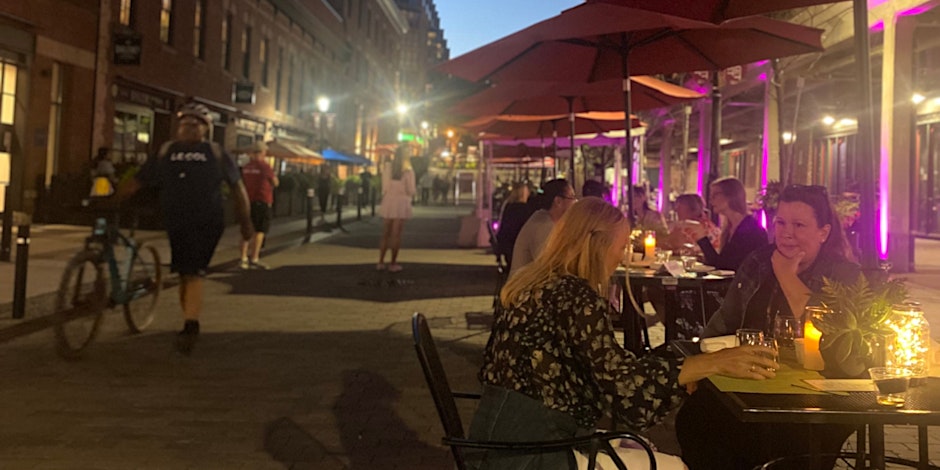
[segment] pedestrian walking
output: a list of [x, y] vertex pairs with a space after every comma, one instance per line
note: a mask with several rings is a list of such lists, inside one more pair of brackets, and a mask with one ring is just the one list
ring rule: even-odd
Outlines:
[[242, 178], [249, 198], [251, 221], [256, 235], [249, 241], [243, 241], [241, 245], [241, 252], [240, 269], [249, 269], [253, 267], [260, 269], [268, 269], [267, 265], [260, 261], [260, 253], [266, 234], [269, 230], [272, 217], [273, 191], [279, 185], [279, 181], [272, 168], [265, 160], [267, 148], [265, 142], [259, 141], [253, 144], [250, 154], [250, 160], [242, 169]]
[[98, 151], [93, 163], [94, 167], [91, 172], [92, 182], [92, 187], [90, 193], [90, 197], [102, 197], [112, 195], [117, 181], [115, 168], [111, 160], [109, 153], [109, 149], [105, 147], [100, 147]]
[[434, 179], [430, 171], [426, 171], [422, 176], [419, 181], [420, 195], [421, 204], [425, 206], [429, 205], [429, 202], [432, 188], [433, 188]]
[[325, 218], [328, 208], [328, 201], [333, 187], [333, 183], [331, 167], [327, 164], [320, 165], [316, 186], [316, 192], [318, 199], [321, 212], [321, 223], [325, 223]]
[[177, 140], [165, 143], [155, 157], [149, 159], [135, 176], [126, 180], [119, 188], [119, 200], [125, 199], [143, 187], [158, 187], [172, 253], [171, 270], [180, 274], [179, 296], [185, 325], [176, 338], [176, 347], [183, 355], [191, 353], [199, 334], [200, 326], [199, 321], [203, 305], [203, 279], [217, 244], [225, 228], [223, 214], [221, 185], [223, 181], [230, 187], [243, 240], [250, 240], [254, 235], [249, 216], [248, 197], [237, 166], [232, 158], [217, 144], [205, 139], [213, 121], [208, 109], [201, 104], [191, 103], [182, 107], [178, 114]]
[[[416, 191], [414, 174], [411, 165], [407, 147], [400, 147], [396, 153], [394, 160], [386, 165], [382, 172], [382, 183], [383, 197], [379, 210], [379, 214], [383, 219], [383, 232], [380, 242], [380, 259], [375, 269], [382, 271], [387, 268], [389, 272], [398, 272], [403, 269], [397, 262], [404, 222], [412, 216], [412, 208], [411, 201]], [[391, 250], [391, 263], [386, 267], [385, 258], [387, 250]]]

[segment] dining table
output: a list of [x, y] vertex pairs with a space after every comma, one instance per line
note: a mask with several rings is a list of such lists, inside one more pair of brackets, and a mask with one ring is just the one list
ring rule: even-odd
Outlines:
[[[857, 387], [860, 381], [864, 386], [864, 380], [854, 381], [857, 391], [839, 391], [832, 379], [825, 378], [819, 372], [806, 370], [794, 361], [786, 360], [788, 356], [782, 353], [776, 377], [760, 381], [714, 376], [700, 382], [697, 393], [713, 393], [724, 407], [741, 422], [756, 423], [780, 423], [813, 425], [836, 424], [855, 426], [857, 430], [856, 468], [885, 469], [884, 425], [915, 425], [918, 429], [918, 462], [895, 458], [887, 458], [893, 463], [920, 469], [938, 469], [929, 463], [929, 453], [927, 427], [940, 425], [940, 377], [917, 378], [917, 384], [908, 390], [905, 402], [901, 407], [878, 405], [873, 385]], [[677, 352], [686, 357], [702, 353], [699, 341], [677, 340], [670, 343]], [[822, 457], [818, 448], [811, 449], [809, 469], [818, 468]], [[868, 459], [870, 467], [863, 465]], [[868, 452], [866, 456], [866, 434]]]
[[[619, 286], [620, 322], [624, 331], [624, 347], [638, 355], [646, 354], [651, 348], [646, 321], [646, 314], [642, 313], [643, 301], [662, 293], [662, 321], [665, 332], [665, 342], [681, 339], [692, 339], [701, 336], [705, 325], [721, 304], [725, 294], [733, 281], [734, 271], [717, 271], [706, 268], [677, 276], [671, 274], [664, 268], [649, 264], [636, 264], [629, 266], [621, 266], [613, 273], [612, 284]], [[638, 303], [635, 307], [631, 297]]]

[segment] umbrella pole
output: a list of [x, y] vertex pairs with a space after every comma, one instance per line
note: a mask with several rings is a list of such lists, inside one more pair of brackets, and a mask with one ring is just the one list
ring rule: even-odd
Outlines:
[[576, 179], [575, 168], [575, 116], [573, 110], [573, 97], [565, 97], [568, 105], [568, 115], [570, 130], [570, 134], [569, 138], [570, 144], [570, 150], [569, 169], [571, 174], [569, 178], [573, 188], [576, 188], [576, 184], [575, 179]]
[[[861, 165], [860, 183], [860, 224], [862, 228], [860, 240], [861, 265], [863, 270], [869, 271], [878, 269], [878, 257], [879, 224], [875, 220], [876, 213], [882, 215], [875, 202], [876, 187], [875, 180], [875, 166], [877, 161], [874, 155], [874, 132], [872, 120], [872, 100], [871, 67], [869, 58], [868, 9], [866, 0], [854, 0], [853, 5], [855, 50], [856, 55], [855, 59], [857, 67], [859, 101], [861, 108], [858, 116], [857, 147]], [[881, 193], [880, 197], [884, 198], [888, 195]], [[880, 227], [882, 231], [886, 231], [887, 227]], [[887, 223], [883, 216], [882, 223]]]
[[624, 160], [627, 170], [627, 178], [626, 185], [629, 190], [625, 197], [623, 187], [618, 187], [619, 194], [622, 198], [631, 227], [635, 226], [635, 216], [632, 205], [633, 165], [633, 144], [631, 132], [632, 124], [631, 84], [628, 63], [628, 59], [629, 51], [626, 46], [626, 35], [624, 34], [621, 39], [622, 46], [620, 51], [621, 57], [623, 100], [625, 126], [625, 150]]
[[557, 138], [558, 140], [557, 125], [557, 121], [552, 121], [553, 148], [553, 156], [554, 162], [553, 175], [553, 179], [558, 176], [555, 172], [557, 171], [557, 161], [558, 145]]
[[[711, 183], [715, 181], [718, 177], [718, 167], [721, 149], [720, 141], [721, 129], [721, 95], [719, 85], [719, 70], [712, 71], [712, 88], [711, 92], [712, 108], [710, 147], [708, 165], [707, 172], [708, 170], [707, 183], [703, 189], [705, 201], [710, 201], [710, 191]], [[718, 214], [713, 212], [712, 217], [714, 222], [718, 223]]]

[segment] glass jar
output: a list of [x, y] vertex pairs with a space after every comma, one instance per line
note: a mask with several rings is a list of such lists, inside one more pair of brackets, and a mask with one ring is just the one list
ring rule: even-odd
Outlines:
[[906, 302], [892, 306], [892, 313], [886, 320], [884, 326], [894, 332], [896, 336], [894, 343], [888, 345], [888, 352], [886, 356], [886, 365], [906, 368], [911, 370], [914, 378], [925, 378], [929, 370], [929, 356], [930, 340], [929, 325], [920, 304], [916, 302]]

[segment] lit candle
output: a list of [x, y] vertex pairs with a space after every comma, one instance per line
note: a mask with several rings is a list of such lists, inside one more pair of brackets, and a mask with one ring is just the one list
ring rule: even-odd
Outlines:
[[656, 241], [655, 236], [655, 232], [649, 231], [646, 235], [644, 242], [644, 258], [647, 260], [653, 260], [655, 256]]
[[804, 351], [804, 360], [803, 365], [806, 370], [824, 370], [824, 362], [819, 349], [819, 344], [822, 332], [814, 326], [810, 318], [806, 318], [804, 322], [804, 339], [803, 343]]

